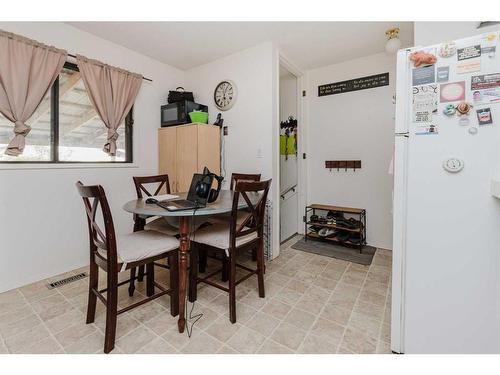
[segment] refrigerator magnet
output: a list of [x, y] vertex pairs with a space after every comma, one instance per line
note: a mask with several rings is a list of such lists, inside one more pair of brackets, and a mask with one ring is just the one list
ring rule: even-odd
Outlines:
[[409, 57], [412, 62], [414, 63], [414, 67], [418, 68], [419, 67], [423, 65], [430, 65], [434, 64], [437, 60], [436, 56], [434, 54], [424, 51], [417, 51], [412, 53], [411, 53]]
[[456, 52], [457, 51], [455, 42], [448, 42], [442, 44], [439, 50], [439, 53], [440, 57], [447, 58], [453, 56]]
[[437, 82], [447, 82], [449, 79], [449, 66], [440, 66], [442, 67], [437, 67], [437, 74], [436, 72], [437, 78]]
[[456, 110], [458, 114], [458, 115], [465, 116], [469, 115], [469, 113], [471, 109], [473, 106], [470, 104], [464, 101], [462, 101], [456, 106]]
[[484, 108], [480, 109], [477, 109], [476, 111], [478, 120], [478, 124], [481, 126], [482, 125], [489, 125], [493, 123], [492, 118], [491, 112], [490, 108]]
[[458, 124], [461, 126], [468, 126], [470, 123], [469, 117], [460, 117], [458, 121]]
[[433, 83], [435, 82], [435, 66], [433, 65], [425, 65], [427, 66], [417, 67], [419, 68], [414, 68], [412, 72], [412, 85], [415, 86], [423, 85]]
[[456, 108], [454, 104], [447, 104], [443, 110], [443, 113], [447, 116], [453, 116], [456, 112]]
[[481, 54], [484, 55], [488, 56], [490, 58], [494, 58], [496, 53], [496, 46], [486, 46], [481, 48]]
[[422, 126], [418, 126], [416, 131], [415, 134], [416, 135], [437, 135], [438, 133], [438, 126], [436, 125], [420, 125]]
[[469, 134], [474, 135], [476, 135], [478, 132], [478, 128], [474, 126], [472, 128], [471, 126], [468, 130]]
[[452, 102], [465, 100], [465, 81], [461, 81], [459, 82], [455, 82], [443, 84], [440, 85], [440, 102], [444, 103], [448, 102]]

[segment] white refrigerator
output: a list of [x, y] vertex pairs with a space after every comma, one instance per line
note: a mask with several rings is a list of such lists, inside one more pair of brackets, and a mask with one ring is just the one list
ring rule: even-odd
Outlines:
[[[394, 207], [391, 348], [396, 353], [500, 353], [500, 200], [492, 195], [491, 186], [500, 176], [500, 46], [498, 33], [489, 33], [469, 38], [426, 47], [418, 47], [399, 51], [397, 59], [396, 112], [394, 174]], [[417, 51], [432, 53], [438, 58], [433, 65], [416, 68], [409, 55]]]

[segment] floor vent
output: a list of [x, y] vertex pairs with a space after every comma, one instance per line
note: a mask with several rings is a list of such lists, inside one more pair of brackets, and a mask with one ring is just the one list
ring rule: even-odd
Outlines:
[[47, 285], [48, 289], [53, 289], [79, 280], [87, 277], [87, 274], [84, 272], [79, 274], [68, 277], [51, 283]]

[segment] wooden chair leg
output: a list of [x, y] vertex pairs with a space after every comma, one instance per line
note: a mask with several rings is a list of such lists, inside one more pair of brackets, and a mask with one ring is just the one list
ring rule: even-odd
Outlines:
[[144, 276], [144, 265], [142, 265], [138, 267], [138, 279], [136, 279], [140, 282], [143, 282]]
[[207, 265], [207, 253], [206, 249], [200, 249], [198, 252], [199, 271], [201, 273], [205, 273]]
[[236, 286], [235, 282], [236, 272], [236, 257], [230, 249], [229, 262], [229, 300], [230, 320], [232, 324], [236, 323]]
[[117, 315], [117, 297], [118, 293], [117, 278], [117, 274], [113, 272], [108, 272], [108, 283], [107, 287], [108, 287], [106, 298], [107, 302], [106, 309], [106, 319], [105, 338], [104, 351], [106, 354], [110, 352], [114, 349], [116, 333]]
[[261, 298], [265, 298], [264, 277], [264, 260], [263, 241], [261, 240], [258, 248], [256, 253], [257, 259], [257, 269], [258, 283], [259, 297]]
[[146, 273], [147, 271], [146, 280], [146, 295], [149, 297], [153, 296], [155, 291], [154, 286], [154, 264], [153, 262], [146, 264]]
[[129, 296], [132, 297], [134, 293], [135, 289], [135, 283], [136, 269], [135, 267], [130, 269], [130, 281], [128, 291]]
[[[194, 243], [191, 243], [190, 254], [189, 282], [189, 293], [188, 297], [190, 302], [194, 303], [197, 299], [197, 282], [196, 280], [198, 276], [198, 267], [199, 257], [200, 251]], [[201, 262], [200, 265], [201, 268]]]
[[168, 260], [170, 267], [169, 271], [170, 281], [170, 287], [173, 291], [170, 297], [170, 308], [172, 316], [177, 316], [179, 313], [179, 289], [178, 260], [178, 249], [173, 251], [169, 252]]
[[229, 279], [229, 274], [228, 267], [229, 269], [228, 256], [227, 258], [224, 252], [222, 260], [222, 268], [221, 281], [223, 282], [227, 282]]
[[252, 261], [257, 261], [258, 257], [257, 253], [257, 249], [255, 248], [253, 249], [252, 250]]
[[91, 289], [98, 289], [98, 272], [99, 270], [97, 264], [91, 260], [90, 266], [89, 285], [87, 314], [86, 323], [88, 324], [93, 323], [95, 319], [95, 315], [97, 298], [96, 294]]

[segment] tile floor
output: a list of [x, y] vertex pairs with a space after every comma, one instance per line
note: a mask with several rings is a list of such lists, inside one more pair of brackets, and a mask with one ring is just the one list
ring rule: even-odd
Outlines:
[[[377, 250], [371, 266], [364, 266], [295, 250], [290, 248], [297, 238], [282, 245], [281, 256], [268, 264], [265, 278], [266, 299], [258, 298], [256, 277], [252, 277], [238, 286], [237, 324], [231, 325], [228, 319], [228, 296], [213, 287], [200, 284], [198, 300], [194, 306], [193, 315], [203, 313], [202, 318], [194, 325], [191, 338], [177, 332], [177, 319], [170, 316], [168, 295], [119, 316], [118, 320], [116, 345], [113, 353], [390, 353], [390, 307], [391, 251]], [[104, 306], [98, 300], [95, 324], [85, 325], [87, 297], [87, 278], [52, 290], [46, 288], [47, 281], [61, 279], [59, 276], [0, 294], [0, 353], [102, 353], [104, 340]], [[134, 297], [129, 298], [126, 287], [119, 288], [119, 305], [123, 306], [144, 297], [144, 283], [139, 283]], [[157, 269], [159, 283], [168, 280], [168, 271]], [[87, 270], [83, 268], [69, 273], [73, 274]]]

